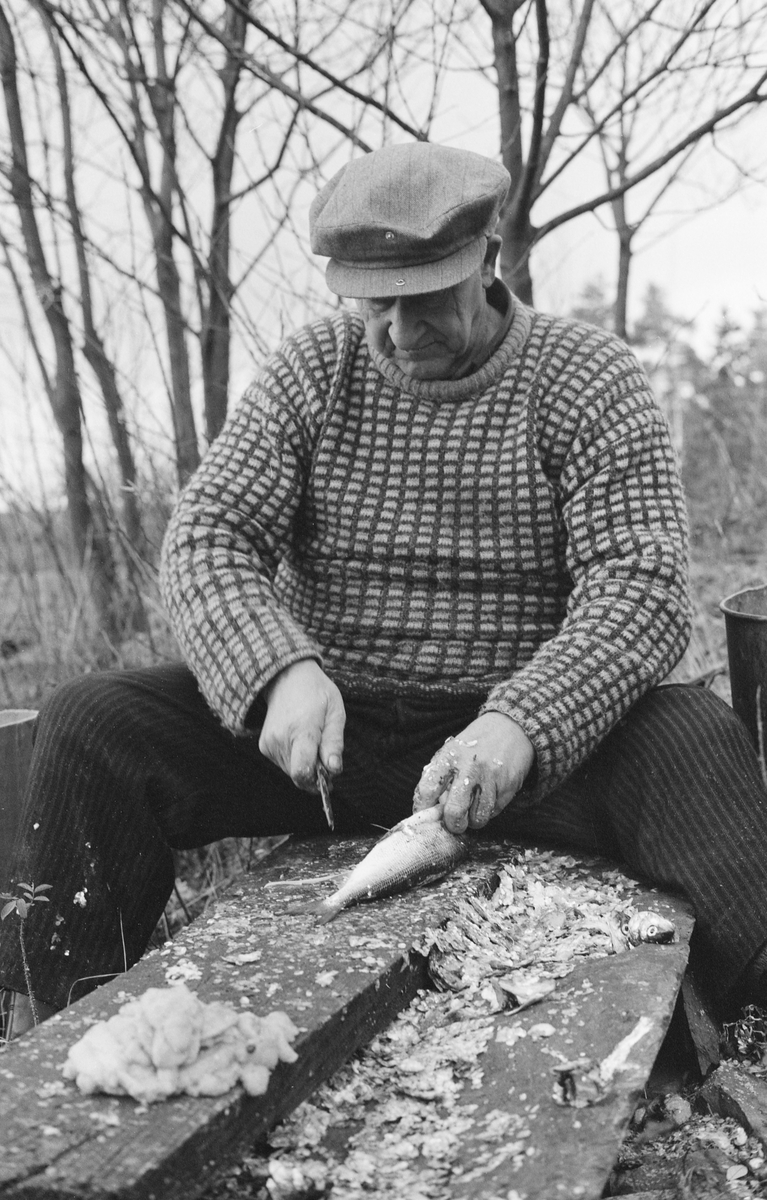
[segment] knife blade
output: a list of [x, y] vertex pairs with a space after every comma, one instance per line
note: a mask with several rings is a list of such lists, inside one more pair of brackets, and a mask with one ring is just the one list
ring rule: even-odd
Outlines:
[[329, 777], [326, 769], [322, 763], [318, 763], [317, 768], [317, 781], [324, 812], [331, 832], [334, 828], [334, 819], [330, 796], [330, 786]]

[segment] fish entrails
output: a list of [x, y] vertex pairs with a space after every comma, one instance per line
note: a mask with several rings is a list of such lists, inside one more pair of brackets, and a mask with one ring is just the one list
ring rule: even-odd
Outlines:
[[400, 822], [385, 834], [354, 868], [336, 892], [322, 900], [288, 907], [288, 913], [316, 913], [321, 923], [327, 923], [345, 908], [363, 901], [379, 898], [442, 878], [468, 856], [468, 844], [463, 836], [451, 833], [442, 823], [440, 810], [437, 806], [418, 812]]

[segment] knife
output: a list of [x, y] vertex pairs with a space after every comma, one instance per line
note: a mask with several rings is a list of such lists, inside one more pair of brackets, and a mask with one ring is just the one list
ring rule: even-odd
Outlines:
[[324, 812], [330, 829], [334, 830], [334, 819], [330, 796], [330, 784], [328, 774], [326, 769], [322, 763], [318, 763], [316, 775]]

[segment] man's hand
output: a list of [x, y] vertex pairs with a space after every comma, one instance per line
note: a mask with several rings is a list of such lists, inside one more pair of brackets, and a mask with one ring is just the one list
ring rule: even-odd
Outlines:
[[332, 776], [341, 773], [344, 740], [345, 710], [340, 691], [314, 660], [305, 659], [293, 664], [282, 671], [270, 684], [266, 692], [267, 712], [259, 739], [259, 748], [262, 754], [289, 775], [296, 786], [307, 791], [317, 792], [316, 769], [320, 759]]
[[425, 767], [414, 796], [414, 812], [440, 803], [443, 808], [443, 819], [447, 828], [455, 833], [462, 833], [467, 827], [480, 828], [506, 807], [520, 788], [534, 761], [535, 753], [532, 744], [520, 726], [510, 718], [499, 712], [489, 712], [480, 716], [454, 738], [450, 738]]

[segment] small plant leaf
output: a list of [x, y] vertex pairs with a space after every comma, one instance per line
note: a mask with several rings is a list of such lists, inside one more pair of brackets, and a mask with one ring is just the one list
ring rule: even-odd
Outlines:
[[23, 899], [17, 898], [15, 902], [15, 906], [19, 916], [21, 919], [25, 919], [28, 914], [28, 903]]
[[34, 902], [49, 902], [49, 898], [47, 896], [37, 895], [34, 898]]
[[12, 899], [7, 903], [5, 904], [0, 912], [0, 919], [5, 919], [12, 912], [16, 909], [16, 899]]
[[36, 895], [41, 892], [46, 891], [51, 889], [53, 885], [47, 884], [43, 884], [41, 885], [37, 885], [34, 890]]

